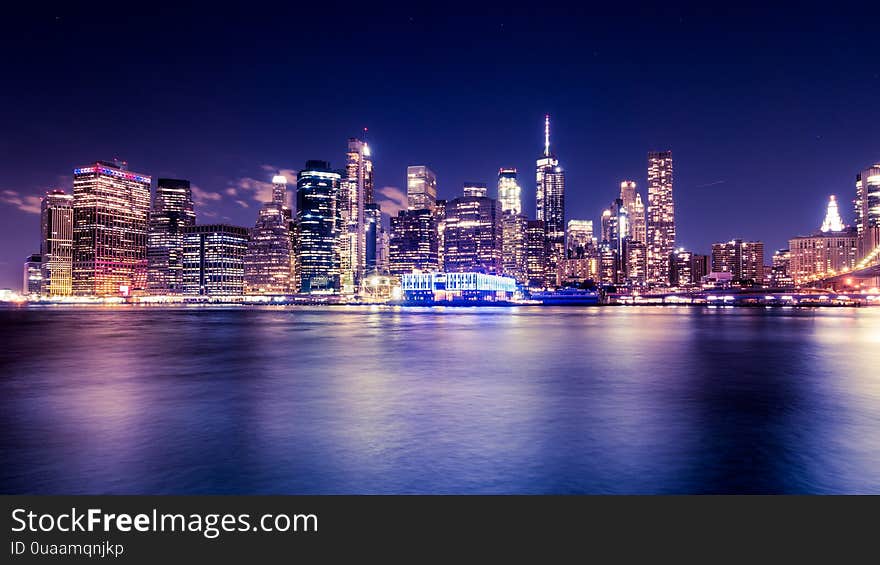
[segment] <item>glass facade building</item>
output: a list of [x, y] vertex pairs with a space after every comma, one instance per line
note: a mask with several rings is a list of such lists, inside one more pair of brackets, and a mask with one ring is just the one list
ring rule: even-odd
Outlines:
[[428, 209], [418, 209], [416, 210], [400, 210], [397, 216], [391, 217], [391, 230], [389, 244], [389, 270], [392, 275], [401, 275], [411, 273], [415, 271], [439, 271], [439, 237], [436, 214]]
[[146, 288], [147, 260], [147, 241], [151, 180], [149, 176], [128, 171], [125, 163], [100, 161], [74, 170], [72, 293], [78, 296], [111, 296], [126, 295]]
[[501, 205], [497, 200], [485, 197], [465, 196], [450, 201], [446, 203], [444, 234], [444, 259], [443, 270], [447, 272], [477, 272], [500, 275], [503, 271], [502, 254], [503, 231]]
[[499, 170], [497, 190], [498, 190], [498, 199], [501, 203], [503, 212], [518, 215], [522, 213], [521, 188], [517, 179], [517, 168], [503, 168]]
[[312, 160], [307, 162], [305, 168], [299, 172], [297, 180], [296, 211], [296, 256], [298, 269], [299, 291], [304, 293], [336, 291], [339, 287], [338, 254], [337, 246], [341, 224], [341, 219], [337, 205], [341, 179], [341, 175], [331, 170], [328, 162]]
[[244, 292], [244, 260], [250, 234], [246, 228], [221, 224], [187, 226], [182, 228], [183, 238], [183, 255], [182, 294], [192, 296], [241, 296]]
[[744, 241], [740, 239], [735, 239], [728, 242], [714, 243], [712, 246], [711, 269], [713, 273], [731, 273], [731, 281], [736, 282], [762, 285], [764, 278], [764, 243], [759, 241]]
[[339, 247], [340, 263], [340, 288], [344, 294], [354, 294], [359, 287], [366, 268], [366, 205], [373, 203], [374, 193], [373, 167], [370, 148], [363, 139], [349, 138], [345, 171], [341, 181], [338, 207], [340, 208], [341, 230]]
[[73, 197], [62, 190], [54, 190], [47, 193], [41, 201], [41, 242], [40, 249], [43, 263], [42, 286], [40, 293], [44, 296], [69, 296], [72, 292], [73, 228]]
[[[545, 235], [548, 241], [547, 273], [556, 273], [558, 261], [565, 257], [565, 176], [557, 158], [550, 150], [550, 115], [545, 115], [545, 136], [544, 151], [541, 157], [536, 161], [536, 206], [537, 220], [542, 221], [545, 229]], [[556, 281], [548, 281], [548, 284], [555, 285]]]
[[421, 165], [407, 167], [407, 201], [408, 209], [413, 210], [417, 210], [424, 209], [433, 210], [436, 204], [437, 196], [437, 178], [434, 172], [426, 166]]
[[189, 180], [158, 178], [156, 192], [150, 216], [147, 249], [148, 264], [147, 279], [147, 290], [149, 294], [161, 295], [182, 293], [183, 248], [183, 228], [195, 225], [196, 219], [190, 184]]

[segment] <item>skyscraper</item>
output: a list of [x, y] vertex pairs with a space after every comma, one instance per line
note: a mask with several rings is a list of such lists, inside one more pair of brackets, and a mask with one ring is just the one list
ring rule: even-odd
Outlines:
[[72, 293], [81, 296], [96, 296], [127, 295], [133, 290], [146, 288], [147, 238], [151, 180], [149, 176], [128, 171], [126, 162], [98, 162], [74, 170], [73, 205], [73, 246]]
[[[289, 214], [276, 198], [276, 191], [273, 189], [273, 200], [264, 204], [258, 214], [258, 218], [252, 231], [244, 259], [244, 294], [286, 294], [292, 291], [291, 285], [293, 281], [294, 267], [292, 244], [287, 216]], [[276, 177], [273, 187], [287, 184], [285, 179], [283, 183]], [[285, 195], [281, 192], [280, 202], [284, 201]]]
[[702, 278], [708, 274], [708, 256], [696, 254], [681, 248], [670, 253], [670, 284], [675, 287], [686, 289], [699, 287], [701, 283]]
[[349, 138], [345, 172], [341, 183], [340, 198], [340, 209], [342, 228], [340, 247], [340, 283], [342, 292], [346, 294], [354, 294], [358, 288], [366, 267], [366, 226], [365, 205], [373, 202], [373, 167], [370, 149], [366, 141], [355, 138]]
[[41, 202], [41, 228], [42, 282], [41, 294], [45, 296], [69, 296], [72, 292], [73, 224], [73, 196], [67, 194], [62, 190], [52, 190], [45, 195]]
[[184, 295], [197, 296], [238, 296], [244, 294], [244, 258], [247, 250], [249, 231], [243, 227], [218, 224], [214, 225], [194, 225], [181, 227], [184, 245], [183, 252], [182, 291]]
[[381, 209], [378, 203], [373, 202], [365, 205], [365, 273], [368, 275], [380, 273], [379, 266], [379, 259], [382, 253], [380, 247], [382, 243], [382, 234], [383, 230], [381, 218]]
[[147, 249], [148, 266], [147, 277], [147, 291], [155, 295], [176, 294], [182, 292], [183, 248], [183, 227], [195, 225], [196, 219], [189, 180], [159, 178], [157, 182], [157, 188], [150, 216]]
[[594, 240], [593, 233], [593, 220], [582, 220], [572, 219], [568, 221], [566, 241], [567, 241], [567, 251], [566, 256], [569, 258], [583, 258], [589, 255]]
[[426, 209], [433, 210], [435, 206], [437, 197], [437, 179], [435, 173], [426, 166], [422, 165], [407, 167], [407, 191], [408, 209], [413, 210]]
[[547, 254], [548, 254], [546, 234], [544, 224], [539, 220], [531, 220], [527, 222], [526, 237], [527, 270], [528, 286], [531, 290], [543, 290], [547, 285]]
[[[556, 273], [556, 265], [565, 255], [565, 181], [564, 172], [560, 166], [557, 158], [550, 150], [550, 117], [548, 113], [545, 117], [544, 140], [544, 149], [543, 153], [536, 163], [536, 203], [537, 219], [543, 222], [548, 243], [548, 274]], [[556, 281], [547, 281], [554, 285]]]
[[448, 272], [477, 272], [500, 275], [503, 271], [502, 252], [503, 233], [501, 205], [497, 200], [486, 197], [464, 196], [449, 201], [446, 205], [444, 239], [444, 270]]
[[637, 190], [637, 186], [635, 181], [625, 180], [620, 182], [620, 197], [626, 210], [629, 222], [626, 235], [635, 241], [646, 242], [646, 225], [645, 208], [640, 194]]
[[[853, 269], [858, 262], [860, 254], [858, 232], [856, 228], [846, 226], [839, 214], [836, 198], [832, 195], [827, 206], [825, 217], [819, 230], [810, 235], [792, 238], [789, 242], [789, 249], [787, 254], [788, 274], [794, 283], [803, 283], [814, 277], [834, 274], [841, 271]], [[774, 272], [778, 264], [786, 257], [779, 259], [774, 254]]]
[[485, 183], [471, 182], [464, 182], [463, 190], [464, 196], [479, 197], [488, 197], [488, 192], [487, 186]]
[[40, 295], [43, 287], [43, 258], [41, 254], [32, 254], [26, 258], [23, 268], [23, 276], [22, 293], [25, 295]]
[[340, 189], [341, 175], [331, 170], [328, 162], [312, 160], [306, 162], [305, 168], [298, 173], [296, 201], [296, 255], [299, 280], [299, 291], [304, 293], [332, 291], [338, 289], [339, 281], [337, 246], [339, 239], [340, 218], [337, 206], [337, 199]]
[[[859, 253], [860, 259], [866, 257], [880, 246], [880, 163], [877, 163], [858, 174], [856, 178], [855, 223], [859, 244]], [[880, 262], [880, 254], [871, 259], [869, 256], [871, 264]]]
[[647, 232], [647, 283], [657, 286], [665, 286], [670, 283], [669, 270], [669, 258], [675, 246], [676, 235], [674, 215], [673, 190], [673, 164], [671, 150], [661, 152], [648, 152], [648, 209]]
[[499, 170], [497, 187], [498, 191], [498, 199], [501, 203], [503, 212], [518, 215], [522, 213], [521, 192], [521, 188], [517, 179], [517, 169], [513, 168], [503, 168]]
[[391, 218], [391, 230], [389, 242], [389, 270], [392, 275], [398, 275], [409, 274], [416, 270], [421, 271], [435, 271], [439, 270], [438, 251], [438, 233], [436, 215], [429, 209], [402, 210], [397, 215]]
[[512, 277], [519, 283], [526, 284], [528, 280], [527, 272], [527, 217], [523, 214], [505, 210], [502, 214], [502, 254], [503, 274]]

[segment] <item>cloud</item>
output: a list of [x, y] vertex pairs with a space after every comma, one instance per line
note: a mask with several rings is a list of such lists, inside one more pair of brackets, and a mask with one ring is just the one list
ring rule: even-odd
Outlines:
[[385, 198], [378, 200], [378, 202], [381, 207], [382, 211], [390, 216], [396, 216], [399, 210], [407, 210], [408, 204], [408, 199], [405, 191], [397, 187], [389, 186], [385, 186], [378, 190], [379, 194]]
[[222, 194], [215, 192], [205, 190], [195, 185], [191, 185], [191, 189], [195, 203], [199, 205], [204, 205], [211, 201], [218, 201], [222, 199]]
[[230, 187], [225, 190], [226, 194], [230, 196], [238, 196], [238, 191], [234, 188]]
[[248, 203], [242, 200], [236, 200], [235, 203], [244, 208], [248, 208], [250, 207]]
[[695, 188], [701, 188], [713, 186], [723, 184], [727, 181], [725, 180], [717, 180], [711, 182], [695, 186], [697, 187]]
[[259, 167], [265, 173], [264, 180], [257, 179], [252, 177], [242, 177], [235, 179], [232, 183], [225, 191], [229, 196], [248, 196], [253, 200], [262, 203], [271, 201], [272, 197], [272, 177], [278, 174], [286, 177], [288, 183], [287, 200], [286, 204], [291, 207], [297, 176], [297, 171], [293, 169], [265, 164]]
[[40, 214], [41, 210], [41, 197], [37, 196], [23, 195], [16, 191], [12, 190], [2, 190], [0, 193], [0, 202], [6, 203], [15, 207], [20, 211], [31, 214]]

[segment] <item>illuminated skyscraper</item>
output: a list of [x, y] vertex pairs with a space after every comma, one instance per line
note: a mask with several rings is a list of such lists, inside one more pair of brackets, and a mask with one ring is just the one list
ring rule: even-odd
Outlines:
[[505, 275], [512, 277], [519, 283], [528, 283], [527, 266], [527, 217], [523, 214], [518, 214], [508, 211], [502, 213], [502, 255], [503, 271]]
[[869, 264], [875, 264], [880, 263], [880, 254], [869, 256], [872, 252], [880, 246], [880, 163], [877, 163], [858, 174], [856, 178], [855, 225], [859, 242], [859, 258], [867, 258]]
[[497, 200], [486, 197], [465, 196], [449, 201], [446, 205], [444, 239], [444, 272], [475, 272], [500, 275], [503, 271], [502, 252], [503, 233], [501, 205]]
[[159, 178], [157, 182], [157, 188], [150, 216], [147, 249], [148, 264], [147, 281], [147, 292], [155, 295], [176, 294], [182, 292], [183, 248], [183, 227], [195, 225], [196, 219], [189, 180]]
[[426, 209], [433, 210], [435, 206], [437, 197], [437, 179], [435, 173], [425, 165], [409, 166], [407, 169], [407, 189], [408, 209], [413, 210]]
[[382, 242], [382, 237], [384, 230], [382, 226], [381, 215], [381, 209], [378, 203], [373, 202], [365, 205], [365, 273], [368, 275], [377, 274], [381, 274], [379, 260], [383, 252], [381, 248]]
[[41, 201], [41, 253], [43, 262], [42, 283], [41, 294], [45, 296], [69, 296], [72, 292], [73, 224], [73, 196], [66, 193], [62, 190], [54, 190], [47, 193]]
[[[536, 202], [537, 220], [544, 222], [545, 231], [548, 242], [548, 265], [547, 272], [551, 279], [557, 270], [556, 265], [565, 256], [565, 181], [564, 172], [560, 166], [557, 158], [550, 150], [550, 117], [548, 113], [545, 117], [544, 142], [544, 150], [542, 156], [536, 161]], [[555, 287], [555, 281], [549, 279], [548, 284]]]
[[789, 249], [782, 249], [774, 252], [772, 259], [772, 268], [769, 282], [770, 286], [775, 288], [792, 286], [794, 282], [791, 276], [791, 253]]
[[701, 279], [708, 274], [708, 256], [704, 255], [695, 254], [680, 247], [670, 255], [670, 282], [671, 286], [684, 289], [700, 287]]
[[249, 235], [248, 228], [218, 224], [216, 225], [194, 225], [182, 227], [183, 239], [183, 257], [182, 290], [184, 295], [221, 297], [226, 296], [241, 296], [244, 292], [244, 258], [247, 250]]
[[[273, 200], [264, 204], [260, 210], [250, 238], [244, 260], [244, 294], [261, 294], [265, 295], [286, 294], [296, 290], [292, 288], [294, 272], [294, 260], [288, 218], [289, 212], [282, 203], [287, 196], [273, 189]], [[286, 178], [282, 184], [277, 176], [273, 181], [273, 188], [280, 186], [286, 187]]]
[[72, 293], [81, 296], [98, 296], [127, 295], [133, 291], [145, 288], [147, 267], [147, 238], [151, 180], [149, 176], [129, 172], [124, 162], [98, 162], [74, 170], [73, 205], [73, 246]]
[[649, 152], [648, 157], [648, 208], [647, 231], [647, 280], [650, 285], [664, 286], [669, 284], [669, 258], [675, 246], [676, 233], [674, 215], [673, 190], [673, 164], [671, 150], [661, 152]]
[[527, 273], [529, 290], [542, 290], [546, 288], [547, 284], [547, 261], [548, 247], [545, 228], [543, 223], [539, 220], [531, 220], [527, 222], [526, 237]]
[[305, 168], [298, 173], [296, 200], [296, 243], [295, 252], [299, 282], [299, 291], [304, 293], [333, 291], [338, 289], [339, 281], [337, 246], [339, 239], [340, 218], [337, 206], [337, 198], [340, 189], [341, 175], [331, 170], [328, 162], [311, 160], [306, 162]]
[[589, 257], [594, 247], [593, 220], [582, 220], [572, 219], [568, 221], [566, 243], [567, 241], [567, 251], [566, 256], [569, 258], [584, 258]]
[[373, 167], [370, 149], [366, 141], [351, 137], [348, 141], [345, 174], [342, 180], [339, 200], [342, 229], [340, 245], [340, 283], [342, 292], [346, 294], [354, 294], [358, 288], [366, 267], [366, 219], [365, 208], [367, 204], [373, 203]]
[[625, 180], [620, 182], [620, 197], [626, 210], [629, 222], [626, 235], [635, 241], [645, 242], [647, 235], [645, 208], [640, 194], [637, 190], [637, 184], [633, 181]]
[[498, 199], [501, 203], [503, 212], [518, 215], [522, 213], [521, 194], [521, 190], [517, 178], [517, 170], [514, 168], [503, 168], [499, 170], [498, 181]]
[[423, 208], [411, 210], [400, 210], [397, 216], [391, 217], [391, 231], [389, 241], [389, 270], [392, 275], [399, 275], [408, 274], [414, 271], [439, 271], [437, 218], [431, 209]]
[[[831, 195], [824, 220], [819, 230], [811, 235], [792, 238], [789, 242], [788, 261], [788, 274], [794, 283], [803, 283], [814, 277], [828, 275], [854, 268], [860, 258], [858, 228], [847, 227], [840, 217], [835, 197]], [[777, 256], [774, 254], [774, 272], [777, 264]]]

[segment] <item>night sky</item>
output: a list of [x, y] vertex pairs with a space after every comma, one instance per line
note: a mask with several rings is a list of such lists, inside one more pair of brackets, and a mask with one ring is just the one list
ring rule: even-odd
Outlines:
[[567, 217], [595, 220], [617, 194], [620, 179], [635, 179], [646, 199], [646, 152], [671, 148], [675, 161], [675, 203], [679, 245], [706, 253], [711, 243], [737, 237], [765, 240], [769, 256], [792, 236], [818, 229], [829, 194], [838, 194], [845, 223], [853, 223], [854, 175], [880, 158], [880, 19], [877, 8], [844, 9], [838, 2], [821, 9], [773, 2], [774, 7], [728, 1], [723, 7], [698, 7], [657, 2], [610, 12], [591, 7], [563, 8], [552, 2], [534, 3], [533, 12], [471, 7], [425, 9], [365, 2], [357, 10], [320, 1], [311, 7], [161, 8], [146, 2], [141, 13], [125, 6], [47, 8], [26, 12], [3, 8], [0, 95], [0, 288], [21, 289], [21, 262], [39, 248], [38, 197], [49, 188], [71, 188], [73, 168], [101, 159], [124, 158], [139, 173], [190, 179], [196, 188], [198, 221], [253, 225], [262, 192], [275, 170], [295, 171], [308, 159], [321, 159], [341, 168], [347, 140], [368, 126], [379, 200], [394, 201], [405, 187], [405, 167], [425, 163], [437, 173], [440, 197], [457, 197], [465, 180], [482, 181], [494, 186], [499, 166], [519, 168], [526, 212], [534, 214], [534, 165], [542, 147], [543, 114], [552, 114], [552, 145], [567, 173]]

